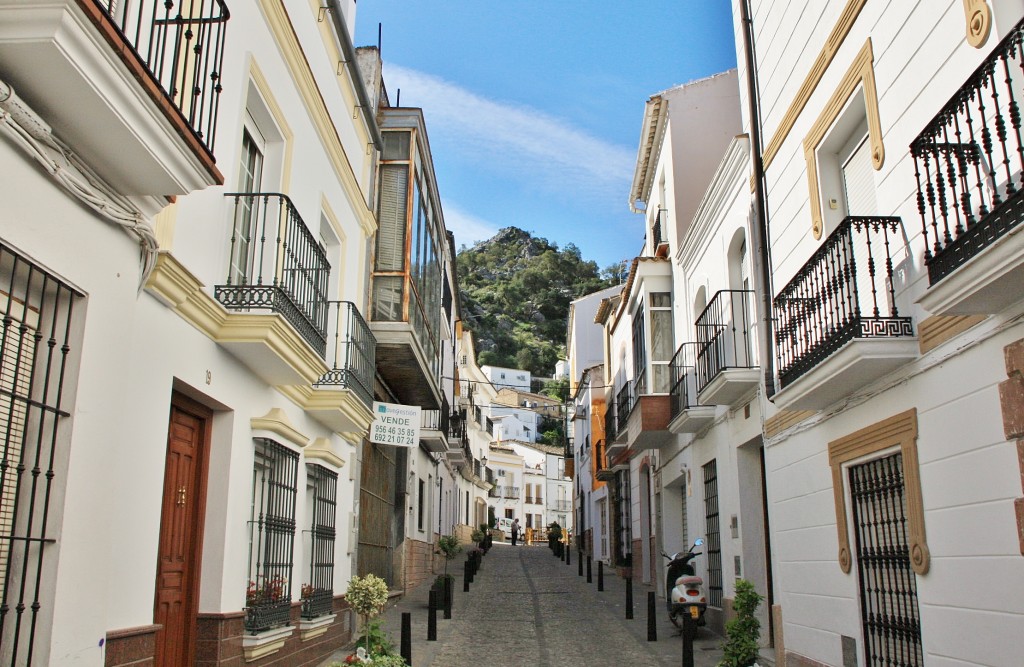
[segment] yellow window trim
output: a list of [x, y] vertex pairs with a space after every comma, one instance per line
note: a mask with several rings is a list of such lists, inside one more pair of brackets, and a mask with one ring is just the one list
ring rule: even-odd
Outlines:
[[836, 440], [828, 444], [829, 462], [832, 472], [839, 547], [838, 558], [841, 569], [848, 574], [852, 563], [847, 522], [847, 515], [843, 468], [844, 464], [898, 446], [902, 455], [907, 523], [907, 533], [911, 566], [918, 575], [927, 574], [930, 564], [930, 554], [926, 542], [924, 516], [917, 446], [917, 409], [911, 409]]
[[878, 171], [883, 165], [885, 157], [874, 74], [872, 43], [868, 38], [803, 142], [806, 163], [813, 232], [815, 239], [821, 239], [823, 227], [817, 163], [817, 148], [857, 88], [863, 86], [865, 107], [873, 168]]

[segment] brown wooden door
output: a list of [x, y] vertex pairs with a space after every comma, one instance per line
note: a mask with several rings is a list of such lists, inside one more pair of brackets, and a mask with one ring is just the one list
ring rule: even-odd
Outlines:
[[200, 563], [205, 507], [206, 473], [212, 412], [185, 397], [175, 394], [172, 403], [169, 423], [155, 596], [154, 623], [163, 626], [156, 638], [156, 667], [178, 667], [192, 664], [194, 655], [194, 639], [200, 575]]

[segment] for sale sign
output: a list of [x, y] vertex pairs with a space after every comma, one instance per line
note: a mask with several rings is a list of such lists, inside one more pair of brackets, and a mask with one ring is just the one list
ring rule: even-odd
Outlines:
[[371, 425], [369, 438], [372, 443], [409, 447], [415, 447], [419, 441], [421, 421], [421, 407], [413, 406], [373, 402], [374, 420]]

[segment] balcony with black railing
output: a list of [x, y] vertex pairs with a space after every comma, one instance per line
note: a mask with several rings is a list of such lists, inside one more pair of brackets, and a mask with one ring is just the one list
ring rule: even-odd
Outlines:
[[664, 209], [659, 209], [652, 227], [651, 234], [651, 247], [650, 251], [653, 256], [664, 257], [668, 256], [669, 248], [668, 241], [664, 228], [667, 223], [667, 211]]
[[437, 453], [447, 452], [448, 447], [448, 435], [451, 427], [450, 423], [451, 415], [447, 397], [442, 394], [441, 408], [437, 410], [421, 410], [421, 440], [429, 451]]
[[1020, 285], [1024, 283], [1024, 233], [1017, 233], [1024, 218], [1024, 145], [1021, 110], [1024, 99], [1024, 20], [1007, 35], [911, 144], [917, 187], [917, 201], [925, 244], [924, 261], [927, 267], [930, 287], [920, 302], [930, 312], [944, 315], [995, 314], [1021, 299]]
[[753, 306], [753, 292], [749, 290], [719, 290], [698, 317], [695, 323], [697, 348], [696, 359], [697, 389], [700, 403], [707, 405], [723, 404], [734, 407], [758, 387], [760, 372], [756, 361], [754, 333], [755, 321]]
[[[653, 393], [656, 389], [666, 392], [668, 387], [655, 387], [656, 382], [648, 381], [646, 368], [638, 377], [624, 386], [617, 396], [617, 408], [624, 417], [618, 424], [620, 436], [628, 447], [636, 450], [647, 449], [659, 449], [667, 445], [671, 439], [671, 434], [668, 428], [670, 417], [670, 398], [669, 393]], [[652, 365], [652, 370], [668, 370], [665, 364]], [[664, 373], [654, 376], [665, 380]]]
[[671, 360], [670, 419], [668, 429], [673, 433], [697, 433], [714, 421], [716, 410], [714, 405], [700, 404], [698, 397], [698, 375], [696, 362], [698, 345], [695, 341], [681, 344]]
[[313, 384], [312, 391], [307, 392], [302, 388], [292, 387], [294, 398], [313, 416], [336, 432], [359, 432], [366, 429], [372, 418], [373, 388], [376, 342], [372, 333], [355, 304], [345, 301], [327, 301], [326, 308], [328, 334], [324, 360], [330, 368]]
[[466, 462], [466, 453], [469, 445], [468, 434], [468, 422], [467, 413], [464, 407], [453, 411], [450, 416], [448, 423], [448, 441], [449, 445], [447, 451], [448, 460], [453, 464], [461, 464]]
[[23, 100], [29, 100], [50, 127], [119, 192], [163, 196], [183, 193], [224, 182], [213, 155], [229, 11], [224, 1], [174, 2], [167, 0], [135, 0], [126, 3], [109, 0], [57, 0], [53, 2], [30, 2], [14, 8], [18, 29], [0, 33], [0, 60], [4, 65], [4, 78]]
[[[281, 355], [273, 352], [273, 341], [288, 333], [297, 337], [296, 345], [306, 344], [318, 359], [326, 359], [328, 317], [327, 284], [330, 267], [324, 252], [287, 196], [274, 193], [233, 193], [227, 195], [234, 212], [230, 245], [230, 261], [225, 282], [214, 287], [214, 298], [229, 311], [247, 316], [230, 324], [225, 329], [222, 344], [249, 364], [255, 372], [272, 384], [310, 384]], [[278, 316], [265, 318], [253, 314], [261, 311]]]
[[780, 390], [775, 402], [781, 406], [802, 409], [821, 409], [867, 385], [917, 356], [917, 345], [911, 317], [899, 313], [893, 279], [893, 256], [904, 244], [900, 218], [891, 217], [846, 217], [774, 300], [776, 324], [775, 339]]

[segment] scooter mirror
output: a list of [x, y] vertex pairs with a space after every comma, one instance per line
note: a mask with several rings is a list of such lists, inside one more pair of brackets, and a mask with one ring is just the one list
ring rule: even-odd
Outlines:
[[694, 543], [695, 546], [700, 546], [704, 544], [704, 542], [703, 538], [697, 537]]

